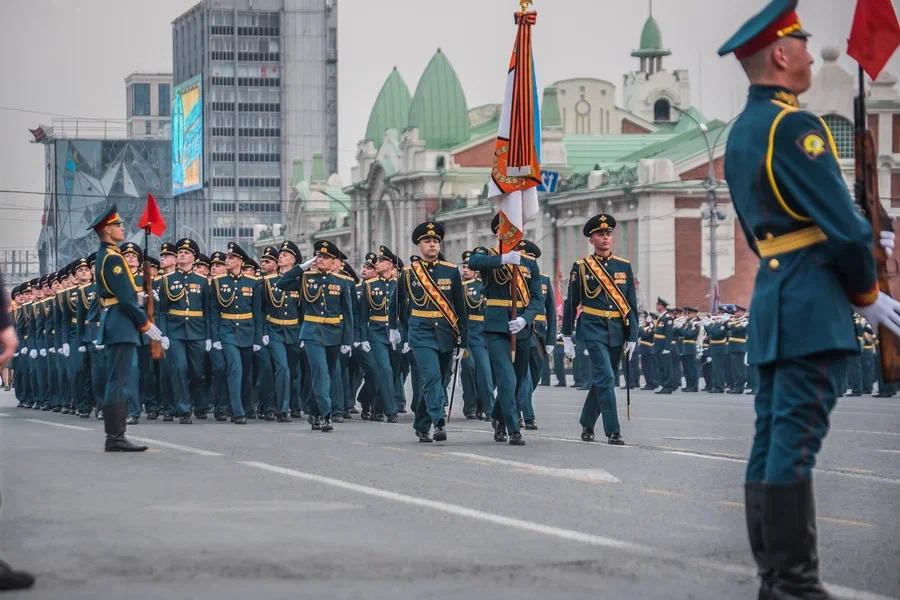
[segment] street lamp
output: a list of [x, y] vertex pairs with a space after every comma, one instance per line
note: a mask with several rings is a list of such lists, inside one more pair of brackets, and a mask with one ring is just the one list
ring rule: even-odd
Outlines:
[[702, 134], [707, 147], [708, 157], [708, 165], [707, 176], [704, 182], [706, 193], [707, 207], [709, 222], [710, 250], [710, 300], [711, 312], [714, 311], [717, 298], [718, 276], [717, 251], [717, 231], [719, 215], [717, 208], [716, 192], [718, 183], [715, 172], [714, 157], [714, 149], [718, 144], [723, 134], [734, 119], [731, 120], [720, 129], [715, 141], [711, 143], [709, 137], [709, 128], [706, 124], [701, 122], [691, 114], [677, 106], [671, 106], [682, 115], [687, 117], [696, 123]]

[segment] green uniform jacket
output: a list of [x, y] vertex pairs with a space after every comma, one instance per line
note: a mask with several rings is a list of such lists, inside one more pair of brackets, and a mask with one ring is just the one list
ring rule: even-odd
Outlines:
[[212, 339], [210, 330], [209, 305], [210, 298], [208, 279], [192, 272], [184, 272], [177, 268], [174, 272], [163, 275], [154, 285], [158, 288], [159, 299], [157, 324], [164, 336], [174, 340], [193, 341]]
[[262, 301], [265, 315], [264, 332], [272, 340], [276, 340], [288, 345], [299, 344], [300, 338], [300, 291], [282, 289], [281, 284], [282, 274], [275, 273], [267, 275], [263, 278]]
[[242, 348], [252, 347], [253, 345], [262, 346], [262, 311], [261, 288], [257, 279], [243, 274], [236, 276], [229, 273], [215, 277], [209, 287], [210, 327], [213, 342], [222, 342]]
[[115, 245], [103, 242], [97, 253], [95, 269], [95, 277], [102, 310], [99, 327], [98, 344], [102, 345], [113, 344], [126, 344], [141, 345], [141, 333], [149, 330], [150, 324], [144, 311], [138, 303], [137, 294], [140, 290], [137, 285], [130, 269], [120, 251]]
[[278, 284], [281, 289], [300, 292], [300, 311], [302, 323], [300, 339], [306, 341], [318, 341], [323, 347], [350, 346], [354, 338], [354, 312], [353, 305], [355, 297], [351, 279], [343, 275], [312, 269], [304, 272], [298, 265], [283, 275]]
[[459, 337], [440, 312], [438, 307], [425, 291], [413, 273], [411, 265], [405, 266], [397, 286], [395, 309], [391, 316], [392, 329], [398, 321], [402, 339], [412, 347], [422, 347], [447, 352], [456, 347], [466, 347], [468, 343], [468, 323], [466, 311], [465, 294], [460, 273], [455, 264], [443, 261], [428, 262], [414, 255], [410, 263], [421, 262], [447, 300], [457, 319]]
[[[483, 327], [484, 332], [502, 333], [509, 334], [509, 323], [512, 319], [511, 292], [510, 285], [515, 266], [502, 264], [502, 257], [494, 250], [480, 247], [475, 249], [469, 260], [469, 268], [480, 273], [485, 286], [484, 293], [487, 299]], [[521, 306], [522, 298], [516, 299], [520, 303], [516, 316], [524, 319], [527, 325], [532, 325], [536, 316], [542, 312], [542, 300], [539, 277], [540, 272], [536, 261], [522, 256], [518, 271], [526, 281], [530, 298], [526, 306]]]
[[[620, 312], [619, 308], [602, 285], [586, 262], [590, 257], [581, 258], [573, 264], [569, 279], [568, 293], [564, 308], [562, 332], [564, 336], [571, 336], [574, 330], [579, 341], [598, 341], [610, 347], [620, 347], [627, 341], [637, 342], [639, 334], [639, 326], [636, 309], [637, 304], [633, 273], [629, 260], [615, 256], [598, 257], [612, 279], [614, 284], [622, 293], [630, 309], [626, 320], [621, 316], [611, 318], [595, 314], [593, 311]], [[583, 309], [576, 322], [576, 313], [579, 306]]]
[[361, 296], [359, 301], [360, 313], [360, 325], [359, 332], [361, 341], [389, 343], [389, 327], [390, 303], [393, 299], [397, 283], [394, 279], [389, 280], [381, 277], [376, 277], [367, 280], [361, 284]]
[[463, 282], [465, 290], [466, 313], [468, 324], [468, 347], [478, 346], [485, 347], [486, 343], [484, 336], [484, 318], [486, 298], [484, 296], [484, 285], [479, 278], [474, 278]]

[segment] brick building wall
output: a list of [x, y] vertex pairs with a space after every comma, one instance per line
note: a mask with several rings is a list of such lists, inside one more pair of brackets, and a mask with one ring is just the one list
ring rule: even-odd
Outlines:
[[493, 163], [496, 144], [495, 138], [491, 138], [490, 140], [476, 146], [467, 149], [453, 155], [454, 162], [461, 167], [492, 167]]

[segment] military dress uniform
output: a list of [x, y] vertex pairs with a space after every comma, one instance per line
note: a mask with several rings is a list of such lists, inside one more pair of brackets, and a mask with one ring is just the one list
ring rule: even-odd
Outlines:
[[[625, 342], [637, 343], [639, 325], [635, 308], [637, 304], [634, 277], [630, 261], [613, 255], [603, 256], [592, 254], [575, 262], [570, 273], [567, 298], [564, 307], [562, 330], [564, 337], [576, 336], [587, 349], [592, 367], [592, 384], [583, 406], [580, 421], [583, 428], [582, 441], [593, 441], [596, 422], [602, 415], [604, 432], [610, 444], [623, 445], [616, 406], [614, 365], [618, 365]], [[589, 238], [596, 232], [616, 229], [616, 221], [611, 215], [601, 214], [588, 219], [583, 228], [584, 235]], [[576, 316], [579, 306], [582, 312]]]
[[645, 384], [642, 389], [647, 390], [655, 390], [658, 386], [656, 374], [656, 363], [654, 353], [654, 346], [655, 316], [650, 316], [651, 321], [646, 320], [641, 324], [639, 334], [639, 342], [637, 350], [640, 356], [641, 368], [644, 378]]
[[[699, 392], [699, 370], [697, 360], [697, 344], [701, 329], [700, 318], [696, 317], [686, 317], [683, 323], [676, 329], [681, 339], [681, 346], [680, 357], [685, 379], [685, 386], [682, 391], [689, 392]], [[692, 307], [685, 307], [685, 311], [696, 313], [696, 309]]]
[[[859, 352], [850, 306], [866, 307], [878, 301], [879, 295], [872, 252], [872, 230], [854, 205], [843, 177], [833, 136], [822, 119], [800, 109], [796, 94], [786, 87], [754, 84], [750, 88], [746, 107], [731, 129], [725, 156], [725, 174], [739, 221], [752, 250], [761, 258], [752, 299], [753, 315], [747, 327], [749, 364], [759, 366], [759, 388], [755, 399], [756, 431], [746, 473], [747, 528], [762, 581], [761, 595], [771, 593], [772, 597], [827, 597], [819, 579], [812, 474], [818, 451], [829, 428], [829, 415], [839, 395], [848, 357]], [[718, 52], [722, 55], [734, 52], [738, 58], [748, 58], [782, 37], [807, 38], [795, 10], [797, 0], [775, 0], [740, 29]]]
[[712, 380], [711, 382], [710, 393], [724, 393], [726, 382], [726, 374], [729, 357], [727, 349], [727, 331], [726, 324], [719, 318], [714, 318], [705, 328], [709, 342], [709, 356], [711, 360], [710, 365]]
[[[728, 336], [727, 348], [732, 377], [731, 388], [726, 391], [731, 394], [743, 394], [747, 381], [747, 369], [745, 363], [746, 355], [747, 331], [749, 320], [744, 316], [734, 316], [726, 325]], [[739, 310], [743, 310], [743, 307], [735, 307]]]
[[[88, 386], [84, 386], [86, 397], [80, 413], [81, 418], [89, 418], [92, 408], [97, 408], [101, 406], [107, 374], [106, 366], [107, 362], [105, 353], [102, 348], [98, 348], [97, 343], [99, 333], [100, 317], [102, 312], [95, 280], [78, 287], [77, 336], [79, 340], [78, 353], [85, 357]], [[93, 273], [97, 254], [93, 254], [88, 257], [88, 264]]]
[[[395, 298], [397, 281], [378, 276], [365, 280], [361, 285], [361, 297], [359, 301], [360, 315], [360, 340], [371, 366], [367, 379], [371, 378], [378, 399], [373, 403], [373, 417], [380, 417], [383, 413], [392, 424], [398, 421], [395, 389], [391, 356], [390, 325], [391, 303]], [[388, 247], [381, 245], [375, 260], [390, 260], [392, 264], [397, 265], [396, 257]]]
[[[461, 276], [455, 264], [441, 260], [428, 261], [413, 255], [405, 268], [397, 285], [395, 309], [391, 313], [391, 328], [399, 331], [402, 340], [409, 348], [414, 361], [413, 370], [417, 375], [413, 386], [419, 388], [420, 397], [415, 407], [414, 431], [421, 442], [431, 442], [430, 431], [434, 427], [434, 440], [441, 441], [446, 440], [444, 407], [446, 396], [444, 381], [449, 377], [454, 352], [461, 352], [468, 342], [465, 297]], [[428, 222], [416, 227], [412, 234], [412, 241], [416, 246], [427, 237], [443, 241], [444, 230], [441, 224]]]
[[[14, 379], [15, 391], [19, 407], [30, 407], [33, 403], [30, 376], [30, 359], [28, 355], [30, 345], [29, 332], [33, 298], [29, 301], [23, 298], [23, 302], [17, 305], [14, 316], [17, 336], [21, 341], [21, 349], [18, 353], [14, 365]], [[34, 280], [22, 283], [18, 290], [20, 296], [33, 293]]]
[[[468, 325], [468, 350], [474, 376], [475, 400], [474, 414], [486, 420], [490, 420], [493, 408], [494, 392], [494, 380], [484, 332], [484, 326], [486, 302], [484, 291], [484, 284], [480, 278], [476, 277], [463, 282], [465, 290], [466, 314]], [[468, 264], [472, 255], [472, 251], [465, 251], [462, 256], [463, 264]]]
[[[335, 390], [341, 381], [333, 381], [334, 365], [338, 364], [340, 353], [349, 353], [353, 340], [353, 297], [344, 277], [315, 267], [305, 272], [297, 265], [281, 277], [279, 287], [284, 290], [301, 292], [300, 312], [302, 323], [300, 334], [309, 368], [309, 376], [311, 384], [312, 400], [305, 410], [309, 414], [313, 429], [320, 429], [324, 432], [332, 431], [332, 413], [344, 408], [337, 406]], [[326, 240], [320, 240], [314, 244], [315, 253], [337, 259], [342, 254], [334, 244]]]
[[[222, 351], [225, 364], [225, 376], [233, 423], [246, 425], [246, 414], [252, 410], [252, 367], [253, 353], [262, 348], [262, 312], [261, 289], [258, 279], [242, 272], [236, 275], [230, 272], [214, 278], [209, 289], [210, 325], [213, 347]], [[228, 246], [228, 253], [245, 261], [250, 259], [238, 244], [231, 242]]]
[[662, 387], [656, 392], [662, 394], [670, 394], [676, 387], [672, 365], [673, 318], [668, 309], [668, 303], [659, 298], [657, 304], [665, 307], [654, 323], [654, 351], [656, 372], [658, 376], [658, 384]]

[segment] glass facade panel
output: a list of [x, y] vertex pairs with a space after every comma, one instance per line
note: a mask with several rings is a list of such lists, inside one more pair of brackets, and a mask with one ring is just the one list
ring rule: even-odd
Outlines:
[[171, 92], [169, 84], [158, 84], [159, 108], [159, 116], [170, 116]]
[[133, 90], [133, 102], [132, 111], [134, 116], [149, 116], [151, 113], [150, 88], [150, 84], [144, 83], [137, 83], [132, 86]]

